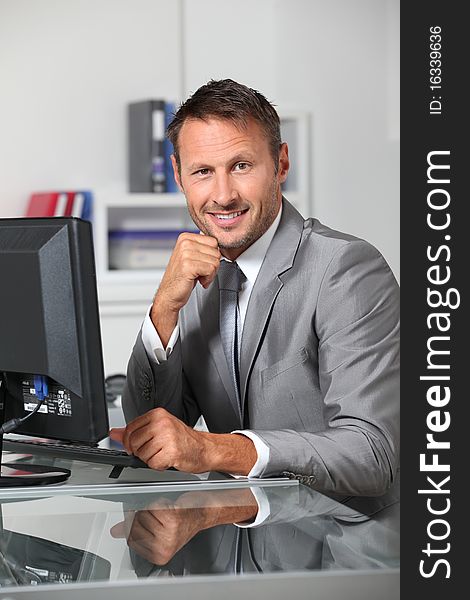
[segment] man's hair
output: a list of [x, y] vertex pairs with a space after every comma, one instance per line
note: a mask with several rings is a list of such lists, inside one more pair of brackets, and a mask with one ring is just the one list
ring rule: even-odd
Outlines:
[[179, 149], [179, 134], [183, 125], [187, 120], [196, 119], [207, 120], [212, 118], [230, 121], [238, 127], [246, 127], [250, 119], [258, 123], [261, 127], [268, 141], [271, 153], [277, 170], [279, 154], [281, 144], [280, 119], [273, 105], [258, 91], [229, 79], [222, 80], [211, 80], [206, 84], [202, 86], [179, 107], [167, 129], [167, 135], [173, 145], [174, 153], [178, 166], [180, 166]]

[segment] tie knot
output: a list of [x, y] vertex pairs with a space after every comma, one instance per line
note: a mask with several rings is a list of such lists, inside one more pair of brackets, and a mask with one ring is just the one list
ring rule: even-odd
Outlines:
[[241, 270], [236, 262], [229, 262], [225, 260], [221, 260], [218, 272], [219, 289], [229, 290], [237, 293], [240, 291], [241, 285], [245, 278]]

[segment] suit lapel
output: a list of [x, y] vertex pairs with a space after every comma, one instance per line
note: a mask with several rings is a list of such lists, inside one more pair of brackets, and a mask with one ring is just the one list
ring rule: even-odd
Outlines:
[[244, 405], [245, 393], [248, 379], [255, 356], [269, 318], [276, 297], [283, 285], [277, 274], [273, 272], [270, 265], [263, 266], [257, 279], [250, 298], [244, 323], [241, 346], [240, 361], [240, 384], [241, 390], [242, 406]]
[[244, 407], [247, 387], [253, 364], [271, 314], [273, 305], [283, 285], [281, 276], [292, 267], [300, 241], [303, 229], [303, 218], [290, 203], [283, 199], [283, 211], [280, 223], [275, 235], [270, 245], [253, 288], [248, 305], [242, 335], [240, 359], [240, 382], [242, 403]]

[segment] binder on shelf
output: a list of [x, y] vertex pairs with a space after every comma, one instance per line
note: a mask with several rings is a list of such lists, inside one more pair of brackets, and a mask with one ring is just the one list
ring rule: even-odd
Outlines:
[[82, 192], [78, 191], [74, 193], [73, 198], [71, 209], [70, 216], [75, 217], [82, 218], [84, 203], [84, 196]]
[[[173, 145], [166, 135], [165, 135], [163, 144], [164, 152], [165, 169], [166, 187], [166, 193], [175, 193], [179, 191], [176, 183], [174, 177], [173, 169], [171, 161], [171, 156], [173, 153]], [[165, 133], [174, 116], [176, 107], [174, 102], [165, 102]]]
[[75, 193], [76, 192], [70, 191], [66, 191], [68, 192], [62, 192], [67, 195], [67, 199], [64, 211], [62, 216], [72, 216]]
[[65, 213], [68, 201], [68, 194], [65, 192], [59, 192], [57, 195], [57, 201], [55, 209], [54, 216], [56, 216], [61, 217], [65, 215]]
[[92, 193], [89, 191], [55, 191], [53, 192], [34, 192], [30, 196], [26, 213], [27, 217], [55, 217], [72, 216], [81, 218], [87, 220], [91, 220], [92, 210]]
[[166, 191], [164, 149], [165, 125], [165, 101], [160, 99], [131, 103], [128, 107], [128, 147], [129, 191], [136, 193], [145, 193], [152, 192], [161, 193]]
[[58, 204], [59, 192], [37, 192], [30, 195], [30, 197], [26, 213], [26, 217], [39, 217], [56, 216], [56, 209]]
[[91, 191], [87, 190], [82, 190], [79, 192], [83, 198], [81, 214], [81, 219], [90, 221], [92, 220], [92, 216], [93, 196]]

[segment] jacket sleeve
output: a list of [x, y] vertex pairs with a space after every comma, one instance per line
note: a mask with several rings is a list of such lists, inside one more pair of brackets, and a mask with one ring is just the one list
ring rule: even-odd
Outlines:
[[267, 477], [284, 473], [322, 491], [344, 494], [375, 496], [384, 494], [392, 484], [398, 467], [399, 453], [399, 290], [393, 274], [380, 253], [369, 244], [361, 240], [353, 240], [341, 245], [334, 255], [325, 271], [320, 287], [314, 325], [318, 339], [319, 382], [324, 405], [325, 430], [316, 432], [287, 430], [271, 431], [254, 430], [270, 449], [270, 459], [260, 477]]
[[160, 364], [156, 364], [149, 360], [139, 331], [139, 333], [128, 364], [126, 384], [123, 392], [122, 401], [124, 416], [128, 422], [154, 408], [162, 407], [192, 427], [201, 415], [182, 368], [181, 343], [179, 338], [168, 359]]

